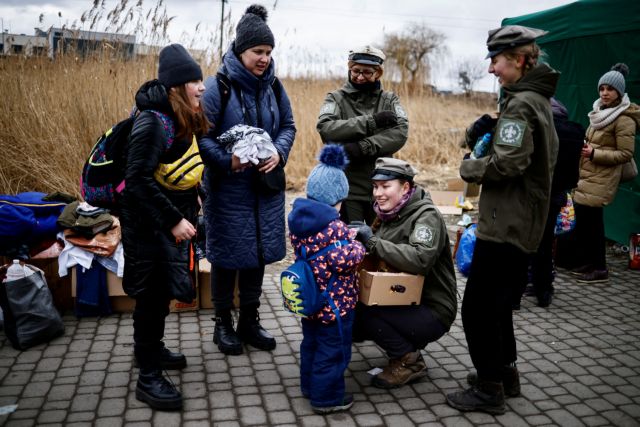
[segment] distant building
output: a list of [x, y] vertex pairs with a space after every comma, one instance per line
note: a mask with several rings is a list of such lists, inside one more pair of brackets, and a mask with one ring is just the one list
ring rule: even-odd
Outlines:
[[[0, 40], [0, 56], [46, 56], [53, 59], [61, 53], [71, 53], [80, 57], [86, 57], [92, 54], [106, 51], [111, 55], [115, 55], [127, 59], [132, 59], [138, 56], [157, 56], [163, 46], [158, 46], [136, 43], [136, 36], [124, 34], [89, 31], [52, 27], [45, 31], [39, 28], [35, 28], [35, 35], [16, 34], [2, 33]], [[192, 55], [199, 60], [206, 60], [206, 50], [191, 50]]]
[[128, 59], [132, 58], [137, 54], [136, 36], [132, 35], [89, 31], [52, 27], [45, 31], [35, 27], [35, 35], [2, 33], [0, 40], [0, 54], [5, 56], [18, 55], [30, 56], [45, 55], [53, 59], [61, 52], [73, 52], [77, 55], [85, 57], [92, 53], [108, 50], [112, 53], [117, 53]]
[[30, 56], [47, 55], [47, 41], [46, 37], [38, 36], [30, 36], [22, 34], [12, 34], [4, 32], [0, 40], [0, 55], [21, 55]]
[[113, 53], [117, 53], [128, 59], [134, 58], [135, 52], [136, 37], [133, 35], [68, 29], [51, 27], [47, 32], [48, 50], [48, 56], [53, 59], [60, 52], [67, 52], [72, 51], [77, 55], [84, 57], [88, 55], [108, 48]]

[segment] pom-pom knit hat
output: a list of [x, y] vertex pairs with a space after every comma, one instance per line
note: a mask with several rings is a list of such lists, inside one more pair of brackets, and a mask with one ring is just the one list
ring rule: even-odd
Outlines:
[[603, 84], [609, 85], [614, 88], [618, 93], [621, 98], [625, 95], [625, 79], [628, 74], [629, 70], [628, 66], [623, 63], [617, 63], [606, 73], [601, 77], [598, 83], [598, 91]]
[[175, 87], [196, 80], [202, 80], [203, 75], [200, 67], [183, 46], [179, 44], [171, 44], [162, 49], [159, 54], [158, 79], [165, 87]]
[[333, 144], [329, 144], [324, 146], [320, 153], [319, 159], [320, 163], [311, 172], [307, 180], [307, 198], [333, 206], [339, 202], [347, 198], [349, 190], [349, 185], [345, 174], [343, 170], [348, 163], [348, 159], [342, 145]]
[[245, 13], [241, 18], [236, 28], [236, 36], [233, 49], [236, 55], [238, 55], [248, 49], [260, 45], [268, 45], [273, 48], [275, 44], [274, 36], [266, 22], [268, 15], [267, 10], [261, 5], [255, 4], [250, 6], [246, 9]]

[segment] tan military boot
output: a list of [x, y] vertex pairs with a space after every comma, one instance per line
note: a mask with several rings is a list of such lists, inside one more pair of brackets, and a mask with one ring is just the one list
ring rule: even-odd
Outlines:
[[373, 377], [372, 383], [375, 387], [387, 389], [398, 387], [426, 376], [427, 370], [426, 364], [419, 350], [417, 351], [408, 353], [398, 359], [390, 359], [388, 366], [383, 369], [383, 372]]

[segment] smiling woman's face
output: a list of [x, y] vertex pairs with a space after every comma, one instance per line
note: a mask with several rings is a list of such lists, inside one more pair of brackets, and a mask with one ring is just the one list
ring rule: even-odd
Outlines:
[[391, 210], [397, 206], [404, 195], [410, 190], [410, 186], [409, 182], [405, 181], [404, 182], [398, 179], [391, 180], [373, 180], [373, 195], [374, 199], [378, 204], [378, 206], [382, 211], [387, 212]]

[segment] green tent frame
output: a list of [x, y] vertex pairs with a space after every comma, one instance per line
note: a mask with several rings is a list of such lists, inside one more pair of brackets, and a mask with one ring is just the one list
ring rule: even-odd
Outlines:
[[[502, 25], [522, 25], [546, 30], [550, 33], [538, 40], [540, 46], [546, 54], [545, 61], [562, 73], [555, 96], [565, 104], [570, 112], [570, 118], [587, 127], [588, 123], [587, 114], [598, 96], [597, 85], [599, 78], [616, 62], [624, 62], [630, 67], [630, 73], [626, 80], [626, 90], [633, 103], [640, 102], [640, 0], [581, 0], [562, 6], [518, 17], [504, 18]], [[605, 208], [605, 226], [607, 238], [624, 244], [628, 243], [630, 233], [640, 233], [640, 176], [632, 182], [621, 184], [614, 202]], [[636, 134], [635, 162], [640, 165], [640, 135]]]

